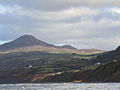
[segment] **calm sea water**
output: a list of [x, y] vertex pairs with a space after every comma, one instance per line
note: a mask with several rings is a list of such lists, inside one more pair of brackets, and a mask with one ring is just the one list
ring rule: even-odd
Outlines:
[[80, 83], [82, 84], [76, 83], [53, 83], [51, 84], [1, 84], [0, 86], [0, 90], [120, 90], [120, 83]]

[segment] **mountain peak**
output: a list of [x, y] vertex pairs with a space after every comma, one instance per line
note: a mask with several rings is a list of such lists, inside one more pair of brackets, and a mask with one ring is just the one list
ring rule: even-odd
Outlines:
[[16, 39], [15, 40], [8, 43], [7, 43], [0, 45], [0, 51], [4, 51], [18, 48], [30, 46], [39, 45], [47, 47], [52, 47], [55, 45], [49, 44], [38, 39], [31, 35], [24, 35]]
[[32, 35], [30, 35], [26, 34], [20, 37], [33, 37], [36, 38]]
[[[38, 39], [31, 35], [24, 35], [20, 37], [13, 41], [19, 41], [20, 43], [21, 40], [30, 42], [35, 40], [36, 41], [37, 40], [38, 42]], [[40, 40], [39, 39], [39, 41], [40, 41]]]

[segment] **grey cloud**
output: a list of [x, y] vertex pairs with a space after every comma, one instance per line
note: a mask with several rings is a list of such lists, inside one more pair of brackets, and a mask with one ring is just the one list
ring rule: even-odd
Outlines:
[[108, 7], [113, 6], [118, 6], [119, 8], [120, 4], [120, 0], [11, 0], [13, 1], [9, 0], [0, 0], [0, 3], [5, 5], [7, 4], [12, 5], [16, 4], [21, 5], [25, 7], [31, 8], [31, 7], [36, 9], [49, 10], [57, 10], [73, 7], [85, 6], [94, 7], [103, 7], [110, 6]]
[[[10, 12], [6, 9], [7, 12], [0, 14], [0, 41], [9, 41], [14, 39], [24, 34], [31, 34], [44, 41], [58, 45], [65, 44], [71, 44], [79, 48], [96, 48], [108, 50], [109, 49], [113, 49], [120, 45], [119, 41], [120, 35], [119, 37], [120, 29], [120, 25], [119, 8], [116, 9], [116, 8], [112, 6], [119, 6], [120, 1], [116, 0], [112, 5], [113, 0], [106, 0], [102, 0], [98, 2], [98, 0], [58, 0], [29, 0], [11, 0], [0, 0], [0, 2], [4, 7], [9, 6], [9, 10], [12, 9], [12, 13], [10, 10]], [[21, 8], [17, 9], [13, 6], [16, 5]]]

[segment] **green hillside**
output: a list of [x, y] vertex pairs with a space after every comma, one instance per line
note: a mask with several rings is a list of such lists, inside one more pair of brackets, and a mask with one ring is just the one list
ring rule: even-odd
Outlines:
[[107, 64], [101, 66], [94, 70], [89, 76], [86, 80], [89, 82], [120, 82], [120, 61], [115, 61], [111, 62]]
[[69, 53], [55, 53], [39, 52], [20, 52], [18, 53], [9, 53], [0, 55], [0, 70], [6, 70], [19, 69], [27, 67], [29, 65], [30, 65], [35, 68], [36, 67], [42, 67], [40, 68], [44, 70], [42, 71], [45, 71], [47, 70], [48, 73], [48, 71], [53, 72], [68, 70], [74, 69], [74, 70], [78, 69], [76, 70], [83, 68], [86, 64], [86, 66], [90, 66], [94, 64], [89, 60], [92, 58], [97, 56], [98, 54], [85, 55]]

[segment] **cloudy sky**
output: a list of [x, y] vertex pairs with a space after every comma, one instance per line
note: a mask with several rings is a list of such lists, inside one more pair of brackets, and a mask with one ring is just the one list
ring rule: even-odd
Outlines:
[[33, 35], [39, 39], [53, 44], [58, 45], [69, 44], [81, 49], [82, 48], [94, 48], [106, 50], [110, 50], [114, 49], [118, 46], [120, 45], [120, 0], [0, 0], [0, 44], [13, 40], [16, 38], [25, 34], [29, 34]]

